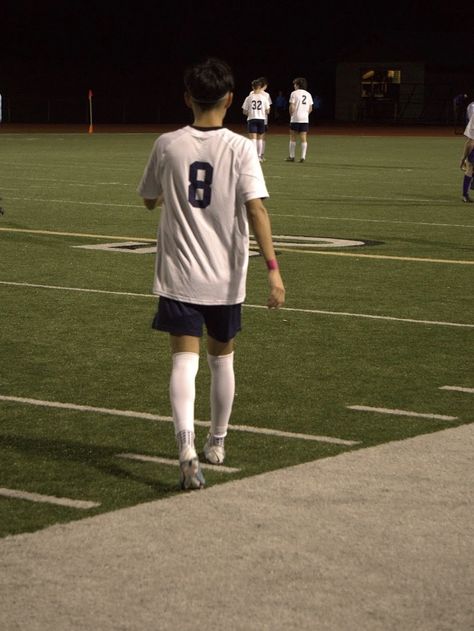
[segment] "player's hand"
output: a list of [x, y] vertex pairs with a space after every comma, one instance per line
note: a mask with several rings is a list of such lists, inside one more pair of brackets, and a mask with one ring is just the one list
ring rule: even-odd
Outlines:
[[268, 309], [276, 309], [280, 307], [284, 304], [285, 300], [285, 290], [281, 276], [279, 270], [271, 270], [269, 273], [270, 295], [267, 302]]
[[460, 166], [461, 170], [465, 171], [466, 169], [466, 158], [463, 158], [460, 163]]

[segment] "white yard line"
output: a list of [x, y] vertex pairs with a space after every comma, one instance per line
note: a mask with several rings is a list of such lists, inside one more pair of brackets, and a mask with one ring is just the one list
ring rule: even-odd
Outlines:
[[443, 386], [439, 388], [442, 390], [456, 391], [458, 392], [469, 393], [474, 394], [474, 388], [470, 388], [457, 386]]
[[347, 217], [332, 217], [328, 216], [306, 215], [285, 214], [275, 213], [271, 213], [271, 217], [280, 217], [305, 218], [315, 220], [319, 220], [321, 219], [335, 221], [350, 221], [366, 223], [376, 223], [391, 224], [412, 225], [438, 227], [474, 228], [474, 224], [467, 224], [469, 225], [461, 224], [438, 223], [422, 222], [416, 222], [397, 220], [374, 219]]
[[[167, 465], [170, 466], [178, 466], [180, 462], [176, 459], [168, 459], [160, 457], [151, 456], [129, 453], [125, 453], [121, 454], [117, 454], [117, 457], [142, 462], [148, 462]], [[200, 465], [202, 469], [212, 470], [223, 473], [237, 473], [241, 470], [237, 468], [228, 467], [221, 465], [214, 465], [200, 461]]]
[[[96, 413], [161, 422], [173, 422], [172, 417], [128, 410], [121, 410], [69, 403], [42, 400], [12, 396], [0, 395], [0, 401], [4, 401], [36, 406], [70, 410], [75, 411]], [[287, 432], [258, 427], [242, 425], [229, 425], [229, 431], [237, 431], [249, 433], [270, 435], [272, 436], [336, 444], [348, 446], [359, 444], [359, 441], [351, 441], [333, 437]], [[195, 426], [209, 427], [211, 422], [205, 421], [195, 420]]]
[[[290, 312], [349, 317], [410, 323], [427, 325], [455, 327], [473, 329], [474, 324], [443, 321], [423, 320], [390, 316], [323, 310], [298, 308], [282, 307], [279, 311]], [[155, 295], [135, 292], [129, 292], [83, 288], [71, 287], [9, 281], [0, 281], [0, 285], [19, 287], [36, 288], [53, 290], [68, 291], [100, 294], [138, 297], [158, 299]], [[261, 309], [267, 310], [267, 306], [244, 303], [244, 308]]]
[[430, 413], [421, 413], [405, 410], [383, 408], [357, 405], [350, 406], [346, 406], [348, 409], [365, 412], [371, 412], [390, 415], [404, 416], [437, 420], [452, 421], [457, 420], [458, 417], [452, 416], [441, 415]]
[[[436, 264], [461, 265], [474, 265], [474, 260], [441, 259], [426, 257], [413, 257], [378, 254], [366, 254], [358, 252], [339, 252], [316, 250], [306, 250], [295, 247], [282, 247], [278, 244], [278, 250], [283, 252], [312, 254], [338, 256], [343, 257], [362, 258], [382, 260], [390, 260], [427, 263]], [[139, 242], [151, 242], [151, 238], [120, 236], [80, 233], [73, 233], [57, 231], [35, 230], [12, 228], [0, 228], [1, 232], [16, 232], [23, 233], [92, 238], [104, 238], [118, 240], [133, 240]], [[37, 200], [40, 201], [51, 201], [59, 203], [75, 203], [85, 205], [98, 205], [116, 207], [144, 208], [138, 205], [106, 203], [102, 204], [98, 202], [73, 202], [70, 200]], [[460, 227], [473, 227], [471, 226], [457, 226]], [[19, 198], [10, 198], [13, 199], [21, 199]]]
[[62, 498], [18, 490], [4, 488], [0, 488], [0, 496], [15, 499], [25, 500], [27, 501], [52, 504], [73, 508], [85, 510], [100, 506], [100, 503], [90, 501], [76, 500], [66, 498]]
[[79, 233], [59, 231], [42, 230], [11, 228], [0, 228], [0, 232], [9, 232], [33, 234], [37, 234], [59, 236], [78, 237], [82, 238], [103, 239], [110, 239], [119, 241], [130, 240], [137, 242], [146, 242], [155, 243], [155, 240], [148, 238], [111, 235], [94, 234], [86, 233]]
[[85, 205], [107, 207], [139, 208], [144, 209], [144, 204], [125, 204], [121, 203], [101, 202], [88, 202], [76, 200], [60, 199], [31, 198], [25, 197], [14, 197], [9, 195], [8, 200], [36, 202], [56, 203], [63, 204]]

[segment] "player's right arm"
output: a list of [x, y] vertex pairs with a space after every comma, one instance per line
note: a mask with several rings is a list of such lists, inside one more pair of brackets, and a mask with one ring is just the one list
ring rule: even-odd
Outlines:
[[285, 289], [276, 260], [271, 231], [271, 222], [267, 211], [261, 199], [252, 199], [245, 203], [249, 222], [260, 249], [261, 253], [268, 265], [272, 266], [268, 270], [268, 277], [270, 288], [270, 295], [267, 302], [268, 308], [277, 308], [283, 305], [285, 300]]

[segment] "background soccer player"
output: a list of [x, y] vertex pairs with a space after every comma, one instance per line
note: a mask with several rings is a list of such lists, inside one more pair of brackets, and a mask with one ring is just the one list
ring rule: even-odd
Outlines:
[[234, 367], [234, 338], [241, 327], [241, 306], [245, 297], [250, 224], [267, 265], [270, 292], [267, 304], [270, 309], [283, 305], [285, 291], [276, 260], [269, 217], [262, 201], [268, 194], [256, 151], [250, 140], [223, 127], [223, 121], [233, 97], [234, 80], [230, 68], [222, 61], [210, 59], [193, 66], [185, 72], [185, 102], [194, 112], [194, 124], [160, 136], [155, 143], [138, 190], [148, 208], [152, 209], [162, 200], [162, 212], [159, 224], [154, 293], [160, 296], [153, 327], [170, 334], [172, 361], [170, 396], [179, 454], [181, 488], [186, 489], [202, 488], [204, 481], [194, 443], [194, 416], [195, 380], [199, 365], [200, 341], [204, 325], [207, 330], [207, 358], [211, 373], [211, 429], [204, 447], [204, 455], [213, 465], [222, 463], [225, 455], [224, 444], [233, 403], [235, 386]]
[[268, 94], [264, 92], [264, 80], [261, 78], [252, 81], [252, 90], [245, 100], [242, 106], [242, 111], [247, 117], [247, 126], [249, 137], [254, 144], [260, 161], [263, 161], [263, 145], [266, 121], [270, 110]]
[[464, 134], [467, 139], [465, 143], [460, 165], [461, 169], [465, 172], [464, 174], [462, 186], [462, 200], [466, 203], [472, 203], [473, 201], [469, 195], [469, 191], [473, 180], [474, 160], [474, 113], [470, 119], [465, 129]]
[[300, 162], [304, 162], [306, 158], [307, 148], [307, 134], [309, 127], [309, 115], [312, 111], [313, 101], [311, 94], [307, 90], [307, 80], [301, 77], [294, 79], [293, 84], [294, 90], [291, 94], [289, 100], [290, 126], [289, 155], [287, 161], [295, 162], [296, 139], [298, 133], [301, 144], [301, 153]]

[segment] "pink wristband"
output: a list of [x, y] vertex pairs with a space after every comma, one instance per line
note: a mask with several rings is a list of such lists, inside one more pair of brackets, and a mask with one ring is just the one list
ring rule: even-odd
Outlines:
[[276, 259], [272, 259], [267, 261], [266, 262], [266, 263], [268, 270], [277, 270], [280, 268]]

